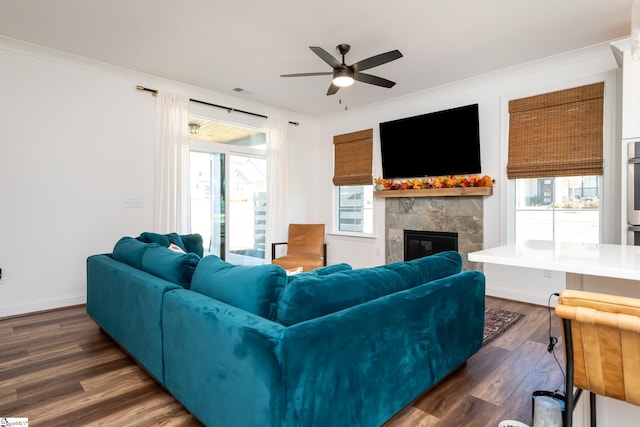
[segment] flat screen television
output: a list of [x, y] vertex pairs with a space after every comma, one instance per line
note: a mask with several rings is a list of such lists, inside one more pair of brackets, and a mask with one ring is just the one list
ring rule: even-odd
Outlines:
[[476, 174], [481, 173], [478, 103], [466, 106], [385, 122], [379, 123], [382, 167], [382, 178], [387, 179], [412, 178]]

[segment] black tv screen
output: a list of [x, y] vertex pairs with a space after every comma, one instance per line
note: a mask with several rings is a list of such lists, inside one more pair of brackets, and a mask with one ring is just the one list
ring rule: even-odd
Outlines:
[[383, 179], [434, 177], [439, 176], [481, 174], [478, 103], [461, 107], [385, 122], [379, 123], [382, 167], [382, 175]]

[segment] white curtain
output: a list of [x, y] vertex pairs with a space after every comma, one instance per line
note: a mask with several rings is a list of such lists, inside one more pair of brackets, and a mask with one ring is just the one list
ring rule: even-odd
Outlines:
[[267, 209], [265, 261], [271, 262], [271, 242], [284, 242], [287, 238], [287, 204], [289, 183], [288, 178], [288, 128], [289, 124], [287, 119], [276, 114], [270, 114], [267, 120]]
[[176, 232], [182, 234], [190, 233], [189, 157], [188, 114], [189, 101], [188, 97], [158, 91], [155, 114], [155, 130], [154, 134], [155, 156], [154, 203], [154, 214], [153, 231], [161, 233]]

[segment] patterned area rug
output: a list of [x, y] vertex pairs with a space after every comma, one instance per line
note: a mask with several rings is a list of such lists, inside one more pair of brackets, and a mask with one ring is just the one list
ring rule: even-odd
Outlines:
[[485, 320], [483, 340], [483, 346], [489, 343], [509, 329], [524, 317], [524, 314], [493, 308], [487, 308], [485, 311]]

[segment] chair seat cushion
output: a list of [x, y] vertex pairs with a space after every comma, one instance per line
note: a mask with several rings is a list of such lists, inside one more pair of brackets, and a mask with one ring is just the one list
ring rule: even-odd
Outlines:
[[299, 267], [303, 267], [303, 271], [308, 271], [324, 266], [324, 261], [316, 256], [285, 255], [284, 256], [277, 258], [272, 261], [272, 264], [279, 265], [285, 270]]

